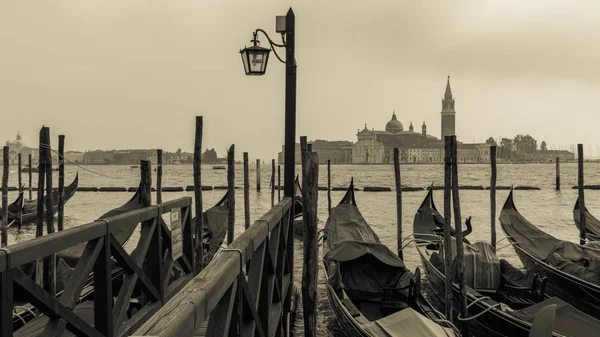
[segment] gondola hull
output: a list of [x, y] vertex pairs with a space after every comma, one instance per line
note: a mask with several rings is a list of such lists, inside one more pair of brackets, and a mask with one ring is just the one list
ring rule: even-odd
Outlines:
[[[482, 314], [477, 319], [474, 319], [469, 322], [470, 331], [476, 336], [509, 337], [517, 336], [528, 337], [530, 327], [529, 323], [522, 321], [499, 310], [489, 309], [496, 302], [488, 300], [483, 300], [472, 305], [468, 311], [470, 317]], [[423, 247], [418, 247], [418, 252], [433, 294], [435, 297], [435, 303], [445, 303], [445, 275], [435, 267], [429, 260], [425, 252]], [[456, 318], [458, 313], [460, 293], [459, 288], [457, 284], [453, 284], [453, 296], [454, 322], [458, 321]], [[468, 304], [474, 302], [477, 298], [472, 294], [468, 294]], [[441, 311], [445, 308], [438, 307], [437, 309]], [[484, 310], [490, 310], [483, 314]], [[561, 336], [556, 334], [553, 336]]]
[[536, 258], [524, 250], [513, 240], [509, 238], [512, 241], [514, 249], [522, 263], [529, 269], [533, 269], [541, 277], [547, 277], [547, 281], [545, 290], [546, 294], [553, 297], [557, 297], [571, 304], [580, 310], [595, 317], [600, 317], [600, 286], [591, 283], [573, 276], [559, 270]]

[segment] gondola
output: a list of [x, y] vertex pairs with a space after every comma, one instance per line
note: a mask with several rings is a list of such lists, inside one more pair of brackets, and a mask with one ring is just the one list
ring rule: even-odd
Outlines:
[[[19, 224], [20, 221], [22, 225], [27, 225], [37, 221], [37, 199], [33, 200], [25, 200], [23, 192], [20, 192], [17, 200], [8, 206], [9, 220], [9, 224], [11, 221], [15, 225]], [[72, 183], [64, 188], [64, 202], [65, 204], [73, 197], [77, 190], [78, 184], [78, 172]], [[52, 194], [53, 202], [53, 211], [55, 215], [58, 210], [58, 201], [59, 195], [58, 188], [53, 188]], [[21, 216], [18, 215], [22, 212]]]
[[[600, 241], [600, 220], [595, 217], [588, 211], [586, 206], [585, 214], [586, 224], [585, 228], [586, 238], [590, 241]], [[580, 216], [579, 203], [579, 197], [574, 206], [573, 215], [575, 224], [578, 229], [581, 230]]]
[[301, 238], [303, 234], [303, 218], [302, 220], [303, 212], [302, 189], [299, 181], [299, 177], [297, 175], [294, 183], [295, 193], [294, 206], [293, 212], [294, 212], [293, 216], [294, 220], [293, 223], [294, 229], [294, 233], [297, 237]]
[[513, 201], [513, 191], [511, 190], [500, 214], [500, 222], [503, 230], [526, 269], [532, 273], [536, 273], [547, 279], [546, 292], [551, 296], [556, 296], [595, 317], [600, 317], [600, 279], [598, 275], [600, 268], [600, 243], [589, 243], [583, 246], [571, 242], [560, 240], [536, 227], [520, 214]]
[[[228, 196], [227, 191], [220, 201], [203, 213], [203, 220], [204, 260], [205, 267], [211, 260], [224, 241], [227, 232], [228, 214], [228, 210], [227, 206]], [[196, 217], [191, 220], [194, 223], [198, 222]]]
[[379, 238], [362, 216], [356, 205], [353, 182], [338, 205], [332, 209], [326, 225], [322, 239], [322, 260], [326, 280], [327, 294], [336, 317], [347, 336], [458, 336], [459, 334], [444, 318], [442, 314], [434, 310], [420, 292], [421, 282], [419, 268], [413, 273], [408, 270], [401, 259], [380, 242]]
[[[600, 329], [600, 321], [578, 310], [570, 304], [555, 297], [549, 297], [544, 292], [544, 281], [534, 275], [533, 285], [529, 286], [527, 281], [523, 282], [524, 274], [504, 260], [499, 260], [495, 252], [495, 248], [486, 242], [476, 242], [472, 244], [464, 244], [465, 274], [467, 285], [468, 316], [474, 318], [468, 322], [474, 335], [483, 336], [529, 336], [534, 318], [546, 306], [555, 304], [557, 313], [555, 318], [552, 336], [597, 336]], [[445, 285], [443, 237], [434, 221], [434, 217], [441, 217], [433, 201], [433, 190], [430, 190], [415, 216], [413, 228], [417, 249], [432, 289], [438, 303], [445, 303]], [[457, 312], [459, 307], [460, 290], [455, 278], [453, 285], [454, 308]], [[456, 242], [453, 237], [452, 256], [456, 257]], [[457, 265], [455, 259], [452, 267], [455, 272]]]

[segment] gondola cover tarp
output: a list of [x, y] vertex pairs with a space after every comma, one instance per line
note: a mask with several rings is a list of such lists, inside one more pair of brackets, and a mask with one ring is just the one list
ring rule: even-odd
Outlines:
[[332, 209], [326, 224], [327, 234], [327, 241], [330, 249], [345, 241], [374, 242], [380, 242], [376, 234], [369, 226], [360, 213], [357, 207], [349, 203], [342, 203]]
[[554, 297], [523, 309], [511, 312], [511, 315], [523, 320], [531, 323], [538, 312], [547, 305], [556, 304], [556, 311], [554, 325], [554, 331], [562, 334], [566, 336], [579, 336], [583, 337], [592, 336], [599, 336], [600, 330], [600, 321], [578, 310], [568, 303]]
[[600, 284], [600, 243], [589, 243], [583, 246], [567, 241], [559, 241], [550, 252], [546, 260], [552, 266], [560, 270], [594, 284]]
[[373, 336], [406, 337], [420, 337], [441, 336], [445, 335], [450, 336], [455, 336], [451, 329], [445, 329], [409, 307], [396, 313], [365, 325], [365, 330]]

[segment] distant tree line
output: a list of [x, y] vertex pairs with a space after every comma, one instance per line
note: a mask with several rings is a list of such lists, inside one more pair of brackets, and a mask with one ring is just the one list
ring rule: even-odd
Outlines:
[[499, 145], [497, 142], [492, 136], [485, 142], [490, 145], [494, 145], [498, 146], [497, 155], [499, 159], [516, 160], [525, 160], [536, 157], [534, 156], [541, 153], [545, 153], [548, 151], [546, 142], [542, 141], [539, 148], [537, 140], [528, 134], [526, 135], [519, 134], [512, 139], [510, 138], [502, 138]]

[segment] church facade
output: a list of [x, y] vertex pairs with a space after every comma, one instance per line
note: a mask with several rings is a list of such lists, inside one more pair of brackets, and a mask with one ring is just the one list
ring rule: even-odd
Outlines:
[[[398, 147], [400, 163], [439, 163], [444, 161], [444, 136], [455, 135], [455, 102], [448, 77], [446, 88], [442, 101], [441, 120], [441, 139], [427, 133], [427, 126], [424, 121], [421, 127], [421, 132], [415, 132], [411, 121], [407, 132], [397, 117], [394, 111], [390, 120], [383, 131], [368, 128], [366, 123], [364, 129], [357, 131], [357, 141], [352, 148], [352, 163], [360, 164], [379, 163], [393, 163], [393, 149]], [[457, 152], [458, 162], [480, 162], [489, 159], [489, 144], [464, 144], [459, 142]]]

